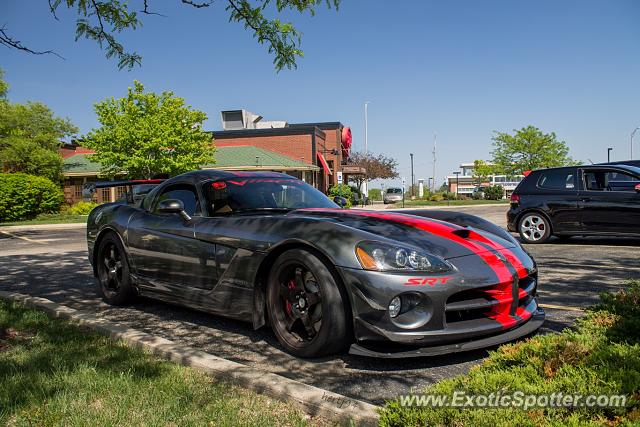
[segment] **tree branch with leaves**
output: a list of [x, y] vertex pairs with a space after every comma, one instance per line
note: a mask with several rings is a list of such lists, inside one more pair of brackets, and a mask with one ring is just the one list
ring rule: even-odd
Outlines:
[[[142, 56], [134, 51], [128, 51], [116, 36], [124, 30], [135, 30], [142, 26], [142, 20], [139, 14], [167, 17], [167, 15], [152, 10], [151, 0], [142, 0], [131, 4], [115, 0], [48, 0], [48, 7], [54, 18], [58, 20], [57, 11], [63, 7], [75, 10], [77, 16], [76, 23], [76, 41], [83, 38], [95, 41], [105, 53], [106, 57], [117, 59], [119, 69], [131, 69], [142, 64]], [[338, 9], [340, 0], [226, 0], [225, 10], [229, 13], [229, 21], [242, 24], [246, 29], [250, 30], [259, 43], [267, 46], [268, 52], [274, 56], [273, 60], [276, 70], [297, 68], [297, 58], [304, 56], [301, 47], [301, 35], [291, 22], [282, 22], [279, 16], [291, 11], [300, 13], [309, 12], [313, 17], [318, 6], [324, 3], [329, 8]], [[60, 56], [52, 50], [38, 51], [29, 48], [14, 38], [2, 27], [0, 31], [0, 44], [32, 54], [52, 54]], [[215, 1], [180, 0], [181, 5], [203, 10], [217, 5]], [[268, 12], [274, 13], [277, 17], [267, 17]]]
[[357, 184], [359, 191], [362, 187], [362, 184], [366, 181], [371, 181], [377, 179], [391, 179], [399, 177], [397, 170], [398, 163], [395, 159], [379, 154], [356, 152], [352, 152], [349, 158], [350, 163], [365, 168], [365, 175], [353, 175], [349, 178]]

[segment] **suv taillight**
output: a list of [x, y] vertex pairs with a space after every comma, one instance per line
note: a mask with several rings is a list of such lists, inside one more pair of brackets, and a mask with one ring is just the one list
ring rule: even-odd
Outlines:
[[514, 193], [512, 193], [510, 197], [510, 202], [513, 204], [519, 204], [520, 202], [520, 197], [518, 194]]

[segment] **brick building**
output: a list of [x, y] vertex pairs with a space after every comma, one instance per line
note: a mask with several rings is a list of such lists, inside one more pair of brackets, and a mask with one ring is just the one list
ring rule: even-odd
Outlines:
[[[364, 173], [362, 168], [348, 163], [348, 159], [351, 142], [350, 129], [339, 122], [326, 122], [291, 124], [281, 121], [263, 121], [262, 117], [244, 110], [222, 111], [222, 131], [211, 132], [217, 149], [215, 165], [201, 165], [202, 169], [217, 169], [242, 171], [265, 170], [283, 172], [301, 179], [326, 193], [329, 187], [337, 183], [339, 173], [343, 173], [343, 182], [346, 183], [349, 175]], [[90, 161], [88, 155], [93, 151], [72, 143], [62, 148], [60, 152], [64, 160], [64, 189], [66, 202], [72, 203], [82, 200], [82, 185], [87, 182], [98, 180], [99, 165]], [[113, 201], [121, 195], [125, 188], [110, 188], [96, 193], [95, 198], [97, 202]]]
[[230, 110], [221, 112], [223, 130], [212, 132], [213, 138], [217, 147], [241, 146], [246, 145], [254, 146], [278, 153], [303, 163], [318, 166], [319, 170], [296, 176], [324, 192], [337, 183], [339, 173], [343, 173], [343, 182], [347, 183], [348, 175], [365, 173], [363, 169], [347, 163], [352, 140], [350, 128], [339, 122], [317, 122], [292, 124], [282, 121], [263, 121], [261, 116], [252, 113], [245, 110]]

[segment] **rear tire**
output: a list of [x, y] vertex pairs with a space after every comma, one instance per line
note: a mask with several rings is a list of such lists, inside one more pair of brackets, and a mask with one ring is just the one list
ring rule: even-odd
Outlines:
[[342, 352], [350, 342], [346, 297], [342, 293], [333, 275], [324, 263], [313, 254], [305, 250], [295, 249], [285, 252], [277, 258], [270, 272], [267, 286], [267, 305], [270, 324], [280, 344], [291, 354], [299, 357], [310, 358]]
[[523, 242], [531, 244], [538, 244], [546, 242], [551, 235], [551, 227], [549, 222], [544, 215], [535, 212], [530, 212], [523, 215], [518, 224], [518, 231]]
[[125, 250], [118, 236], [113, 233], [108, 233], [100, 242], [98, 249], [96, 261], [97, 276], [100, 292], [105, 302], [111, 305], [125, 305], [134, 301], [136, 296], [133, 286]]

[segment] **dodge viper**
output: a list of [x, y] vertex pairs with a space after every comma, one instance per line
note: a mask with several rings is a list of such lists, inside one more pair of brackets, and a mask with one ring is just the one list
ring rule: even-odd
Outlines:
[[127, 304], [139, 295], [249, 322], [256, 328], [269, 324], [283, 349], [298, 357], [313, 357], [344, 352], [373, 357], [409, 357], [449, 353], [493, 346], [534, 332], [544, 321], [544, 311], [536, 304], [537, 270], [535, 262], [508, 232], [481, 218], [451, 211], [421, 211], [383, 212], [343, 209], [345, 199], [338, 197], [333, 201], [307, 183], [282, 173], [208, 171], [193, 171], [162, 181], [130, 181], [91, 185], [89, 193], [102, 186], [124, 185], [129, 189], [122, 200], [95, 208], [88, 217], [87, 234], [89, 257], [104, 300], [113, 305]]

